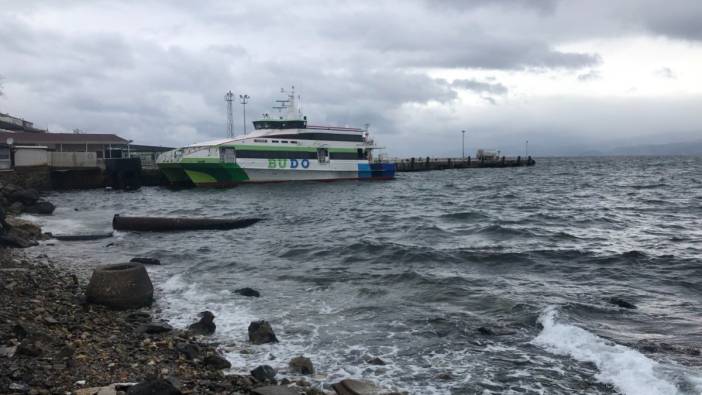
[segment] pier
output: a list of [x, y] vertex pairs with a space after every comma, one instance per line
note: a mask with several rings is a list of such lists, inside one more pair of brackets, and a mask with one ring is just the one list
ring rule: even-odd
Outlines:
[[534, 159], [530, 156], [524, 158], [520, 156], [514, 157], [483, 158], [477, 159], [469, 156], [464, 158], [430, 158], [432, 157], [387, 160], [387, 162], [396, 164], [396, 172], [412, 172], [454, 169], [483, 168], [517, 167], [532, 166], [536, 165]]

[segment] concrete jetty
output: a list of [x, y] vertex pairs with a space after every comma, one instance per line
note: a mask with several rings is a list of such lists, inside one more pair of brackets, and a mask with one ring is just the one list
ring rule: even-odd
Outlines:
[[441, 170], [452, 169], [513, 167], [534, 166], [536, 161], [530, 156], [524, 158], [520, 156], [514, 157], [481, 158], [477, 159], [468, 156], [464, 158], [440, 158], [422, 157], [414, 158], [389, 160], [388, 162], [396, 164], [396, 172], [411, 172]]

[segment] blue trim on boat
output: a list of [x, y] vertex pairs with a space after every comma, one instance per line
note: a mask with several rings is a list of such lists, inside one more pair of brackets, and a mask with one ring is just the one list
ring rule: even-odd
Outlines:
[[360, 179], [387, 178], [395, 178], [395, 163], [358, 163], [358, 176]]

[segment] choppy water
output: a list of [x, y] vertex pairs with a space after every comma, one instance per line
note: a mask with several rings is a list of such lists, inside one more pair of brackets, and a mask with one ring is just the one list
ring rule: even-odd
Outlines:
[[[184, 328], [204, 308], [216, 313], [217, 335], [236, 371], [246, 371], [265, 362], [285, 372], [288, 359], [301, 353], [311, 357], [319, 372], [314, 380], [322, 386], [345, 377], [361, 377], [415, 394], [550, 393], [698, 394], [702, 392], [702, 330], [702, 158], [591, 158], [542, 160], [533, 168], [463, 170], [399, 174], [396, 181], [250, 185], [227, 190], [183, 190], [145, 188], [137, 192], [78, 191], [51, 194], [50, 199], [60, 206], [53, 217], [39, 218], [46, 230], [61, 233], [109, 230], [113, 213], [179, 216], [261, 216], [266, 220], [244, 230], [159, 234], [118, 233], [114, 239], [86, 242], [57, 242], [34, 249], [79, 266], [121, 262], [135, 256], [158, 257], [164, 265], [148, 269], [158, 287], [159, 306], [170, 323]], [[282, 343], [253, 347], [246, 343], [246, 327], [252, 319], [269, 319]], [[637, 310], [623, 309], [606, 302], [615, 295], [637, 304]], [[262, 298], [245, 298], [232, 292], [247, 285], [261, 291]], [[367, 365], [365, 358], [382, 357], [387, 366]], [[491, 337], [477, 331], [484, 325], [498, 333]]]

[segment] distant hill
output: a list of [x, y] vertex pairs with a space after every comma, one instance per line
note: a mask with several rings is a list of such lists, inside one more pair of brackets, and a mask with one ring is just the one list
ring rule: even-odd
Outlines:
[[606, 152], [605, 154], [612, 155], [702, 155], [702, 140], [697, 141], [676, 143], [639, 145], [631, 146], [616, 147]]

